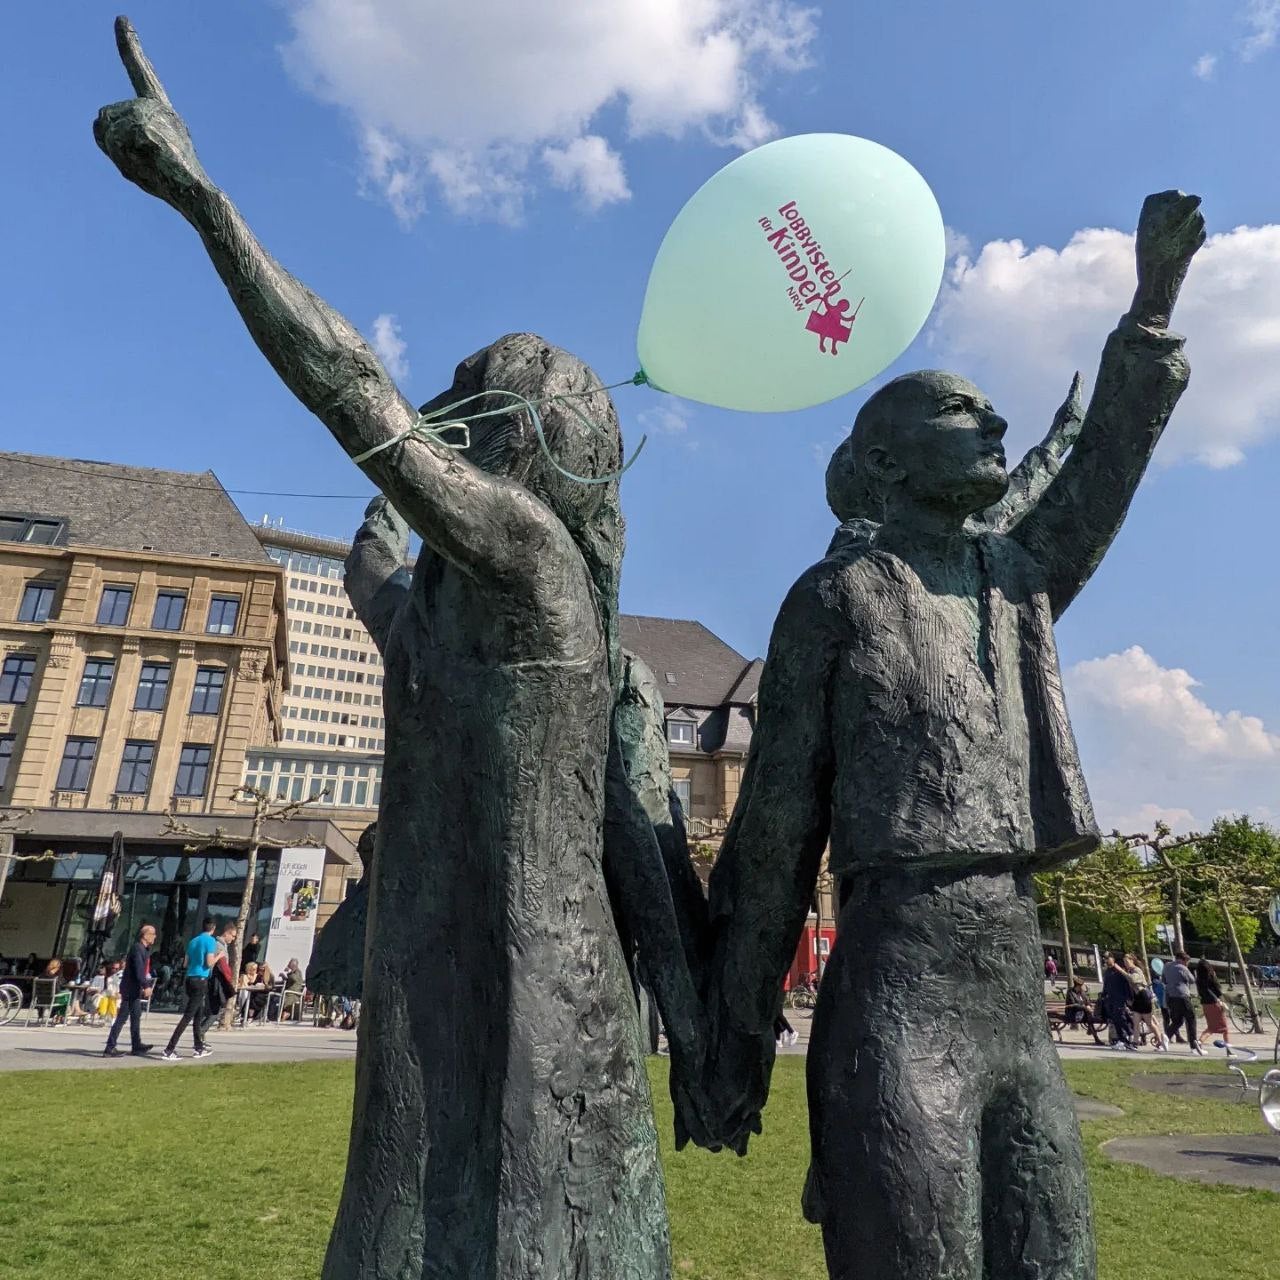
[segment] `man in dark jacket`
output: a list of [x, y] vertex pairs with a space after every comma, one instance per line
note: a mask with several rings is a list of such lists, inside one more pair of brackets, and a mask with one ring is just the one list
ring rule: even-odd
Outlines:
[[1136, 1047], [1132, 1041], [1133, 1027], [1129, 1010], [1132, 997], [1132, 986], [1127, 975], [1120, 962], [1120, 958], [1113, 954], [1108, 954], [1107, 965], [1103, 980], [1102, 1001], [1115, 1037], [1113, 1048], [1136, 1051]]
[[131, 1040], [131, 1053], [144, 1057], [154, 1047], [141, 1042], [141, 1023], [142, 1001], [151, 997], [153, 984], [150, 967], [150, 952], [156, 937], [156, 931], [153, 925], [145, 924], [139, 930], [137, 939], [128, 953], [121, 979], [120, 1004], [118, 1012], [110, 1030], [103, 1056], [110, 1057], [125, 1056], [116, 1044], [126, 1019], [130, 1022]]

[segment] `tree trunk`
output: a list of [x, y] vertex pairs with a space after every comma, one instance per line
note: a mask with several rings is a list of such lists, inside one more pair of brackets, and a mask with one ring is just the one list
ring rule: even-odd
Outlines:
[[1144, 973], [1150, 980], [1150, 965], [1145, 935], [1145, 913], [1141, 910], [1137, 910], [1136, 916], [1138, 947], [1139, 960]]
[[820, 982], [823, 970], [822, 957], [822, 924], [823, 920], [822, 905], [822, 878], [820, 874], [814, 892], [814, 901], [816, 925], [815, 948], [815, 972], [817, 976], [817, 981]]
[[1185, 950], [1182, 921], [1182, 885], [1180, 873], [1175, 871], [1173, 875], [1172, 918], [1174, 950], [1175, 955]]
[[1064, 971], [1067, 988], [1070, 991], [1074, 984], [1074, 972], [1066, 906], [1065, 891], [1060, 883], [1056, 890], [1056, 897], [1064, 959]]
[[[240, 970], [240, 960], [245, 942], [247, 922], [253, 898], [264, 808], [261, 799], [257, 799], [249, 841], [245, 879], [237, 920], [237, 936], [228, 956], [233, 982], [238, 983]], [[219, 1027], [225, 1031], [230, 1028], [235, 1018], [237, 1001], [234, 995], [226, 1002], [219, 1019]]]
[[13, 833], [5, 832], [0, 834], [0, 897], [2, 897], [8, 876], [15, 839]]
[[1240, 971], [1244, 987], [1246, 1000], [1252, 1022], [1252, 1033], [1261, 1033], [1262, 1029], [1259, 1012], [1252, 985], [1240, 946], [1231, 913], [1224, 899], [1219, 898], [1219, 906], [1222, 911], [1234, 959]]

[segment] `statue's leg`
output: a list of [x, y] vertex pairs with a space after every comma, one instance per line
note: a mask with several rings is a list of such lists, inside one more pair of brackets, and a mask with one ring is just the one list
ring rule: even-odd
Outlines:
[[863, 907], [851, 901], [842, 912], [838, 941], [822, 981], [807, 1058], [813, 1159], [805, 1197], [806, 1216], [822, 1224], [827, 1265], [833, 1280], [981, 1280], [981, 1187], [978, 1163], [978, 1082], [973, 1043], [957, 1032], [950, 992], [901, 968], [884, 931], [874, 927]]
[[1096, 1280], [1096, 1264], [1087, 1176], [1073, 1099], [1042, 1014], [1042, 987], [1036, 966], [1041, 952], [1030, 878], [1014, 881], [1014, 914], [1020, 916], [1027, 945], [1023, 963], [1009, 973], [1010, 999], [1002, 1002], [1001, 1032], [989, 1045], [989, 1079], [997, 1082], [985, 1102], [982, 1130], [983, 1211], [987, 1275], [1005, 1280]]

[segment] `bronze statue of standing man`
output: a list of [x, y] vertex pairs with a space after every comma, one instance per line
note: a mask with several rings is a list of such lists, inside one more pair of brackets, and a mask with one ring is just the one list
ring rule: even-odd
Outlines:
[[1099, 839], [1065, 706], [1052, 625], [1088, 580], [1115, 536], [1189, 374], [1181, 339], [1167, 330], [1173, 305], [1204, 230], [1198, 198], [1170, 191], [1146, 199], [1137, 231], [1138, 286], [1130, 309], [1107, 341], [1091, 401], [1074, 448], [1032, 507], [1006, 533], [970, 518], [1001, 501], [1009, 484], [1002, 441], [1007, 425], [978, 387], [955, 375], [932, 371], [898, 377], [867, 400], [844, 447], [863, 494], [864, 533], [841, 540], [792, 587], [776, 622], [761, 683], [758, 724], [741, 792], [710, 887], [715, 947], [710, 996], [716, 1058], [708, 1079], [718, 1098], [722, 1139], [741, 1150], [759, 1121], [773, 1059], [772, 1023], [827, 844], [841, 902], [838, 941], [821, 985], [808, 1059], [812, 1162], [805, 1194], [805, 1214], [821, 1225], [833, 1280], [1092, 1280], [1096, 1268], [1088, 1193], [1075, 1111], [1044, 1021], [1039, 936], [1032, 873], [1088, 853]]

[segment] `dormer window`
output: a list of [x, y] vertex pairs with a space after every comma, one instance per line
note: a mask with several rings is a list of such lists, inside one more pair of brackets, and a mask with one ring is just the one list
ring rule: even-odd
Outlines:
[[677, 746], [692, 747], [695, 742], [695, 725], [691, 720], [667, 720], [667, 736], [669, 744]]
[[0, 515], [0, 540], [48, 545], [65, 543], [66, 521], [44, 516], [33, 516], [6, 513]]

